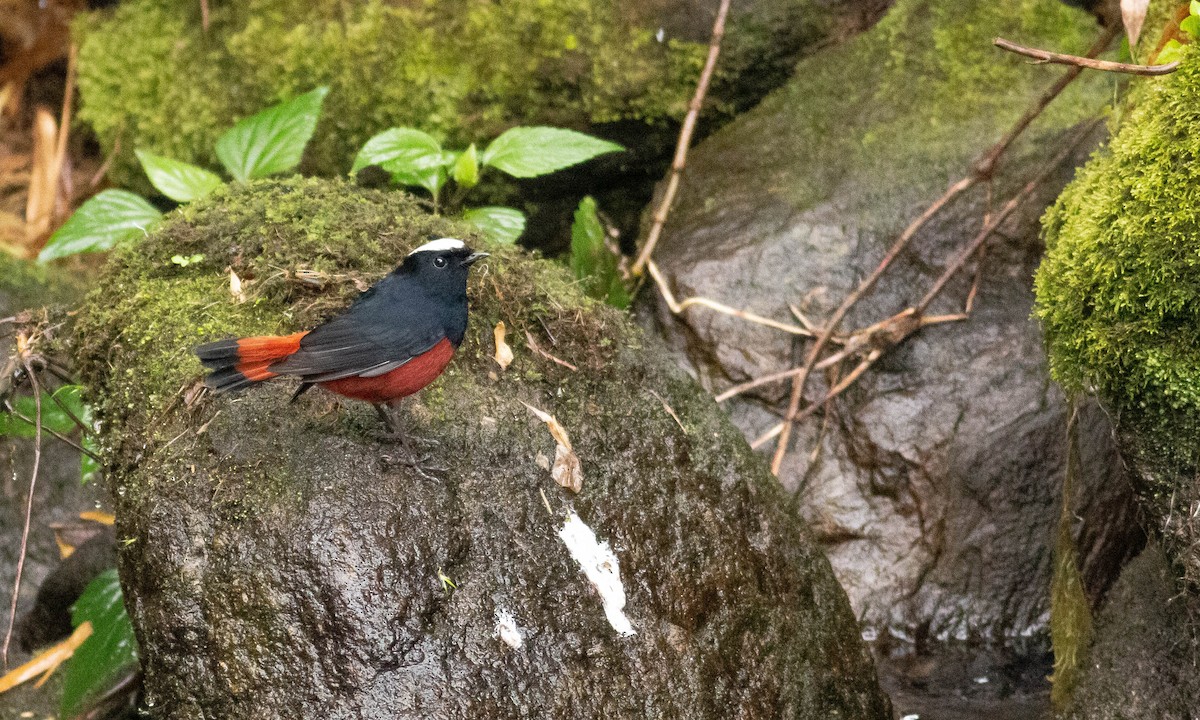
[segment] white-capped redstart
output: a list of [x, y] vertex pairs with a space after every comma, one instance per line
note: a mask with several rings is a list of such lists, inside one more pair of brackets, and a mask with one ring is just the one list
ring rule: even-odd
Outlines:
[[380, 405], [393, 402], [421, 390], [441, 374], [465, 336], [468, 318], [466, 286], [470, 266], [488, 254], [471, 251], [461, 240], [441, 237], [414, 249], [398, 268], [367, 290], [345, 311], [312, 330], [284, 336], [263, 336], [221, 340], [196, 347], [196, 354], [211, 373], [205, 380], [206, 386], [219, 393], [238, 390], [281, 376], [296, 376], [302, 381], [292, 400], [315, 384], [340, 395]]

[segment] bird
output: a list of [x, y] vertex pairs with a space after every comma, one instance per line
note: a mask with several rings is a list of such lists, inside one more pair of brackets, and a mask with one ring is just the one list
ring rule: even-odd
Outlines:
[[470, 267], [489, 253], [474, 252], [459, 238], [440, 237], [415, 248], [393, 271], [360, 295], [345, 311], [311, 330], [280, 336], [262, 336], [224, 339], [198, 346], [193, 351], [210, 372], [204, 384], [217, 394], [238, 391], [280, 377], [298, 377], [301, 383], [291, 398], [293, 402], [315, 385], [342, 396], [371, 403], [390, 430], [396, 430], [384, 408], [420, 390], [441, 375], [464, 338], [468, 321], [467, 280]]

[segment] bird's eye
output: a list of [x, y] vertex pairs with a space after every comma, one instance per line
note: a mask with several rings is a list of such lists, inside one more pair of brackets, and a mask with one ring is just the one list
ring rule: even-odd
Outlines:
[[439, 268], [444, 268], [447, 264], [447, 259], [444, 257], [436, 257], [434, 260], [434, 265]]

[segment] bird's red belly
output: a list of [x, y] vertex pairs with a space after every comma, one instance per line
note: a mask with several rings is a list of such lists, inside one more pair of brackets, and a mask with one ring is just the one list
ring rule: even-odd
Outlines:
[[397, 400], [421, 390], [441, 374], [451, 359], [455, 349], [448, 339], [443, 339], [434, 347], [392, 371], [376, 377], [351, 377], [320, 383], [322, 387], [332, 392], [348, 397], [374, 403], [382, 403]]

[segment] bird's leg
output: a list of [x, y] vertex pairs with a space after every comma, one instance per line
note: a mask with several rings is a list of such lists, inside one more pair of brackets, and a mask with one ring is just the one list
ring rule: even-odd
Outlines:
[[389, 437], [398, 441], [407, 457], [407, 461], [403, 463], [411, 467], [419, 474], [427, 479], [436, 479], [425, 471], [442, 471], [446, 469], [424, 465], [430, 456], [417, 457], [409, 443], [406, 434], [398, 426], [388, 407], [381, 403], [373, 403], [377, 413], [388, 429]]

